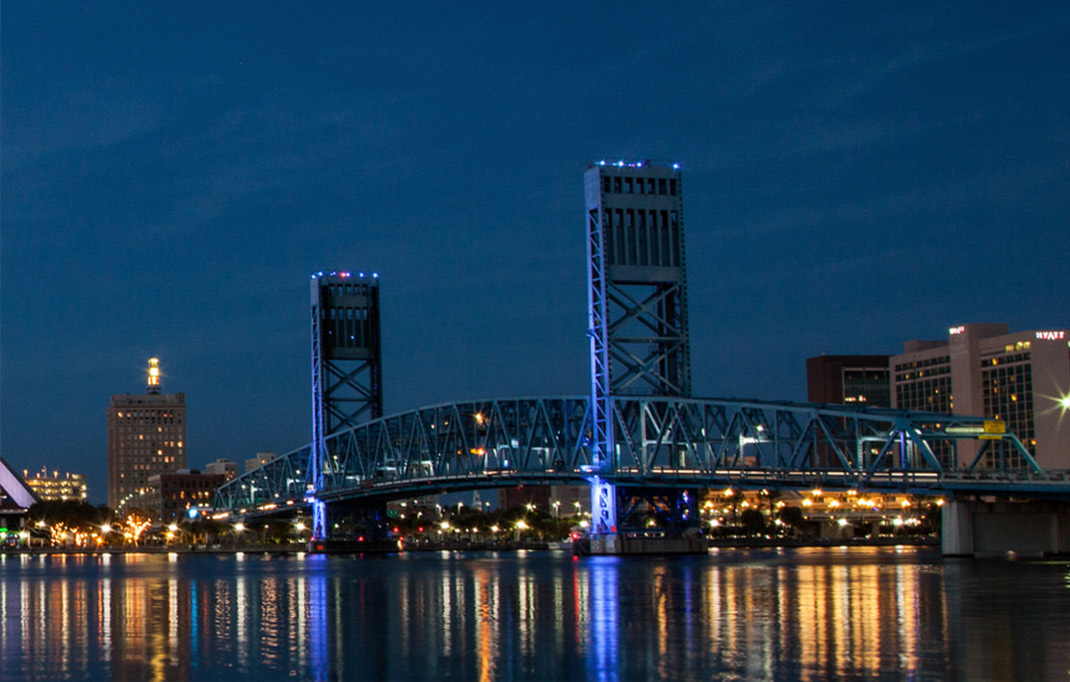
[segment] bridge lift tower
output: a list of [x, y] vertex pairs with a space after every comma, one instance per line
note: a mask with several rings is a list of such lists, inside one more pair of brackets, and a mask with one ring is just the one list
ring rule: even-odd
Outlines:
[[314, 498], [316, 492], [323, 488], [324, 477], [334, 472], [334, 458], [327, 448], [327, 438], [334, 433], [383, 416], [379, 281], [378, 274], [339, 272], [318, 272], [311, 277], [311, 353], [313, 436], [308, 470], [313, 487], [313, 538], [318, 540], [328, 537], [326, 504]]
[[617, 458], [614, 395], [641, 395], [691, 397], [690, 357], [681, 174], [679, 164], [644, 161], [599, 161], [588, 166], [585, 174], [588, 274], [588, 334], [590, 341], [592, 429], [592, 540], [601, 541], [606, 553], [618, 553], [617, 490], [603, 478], [615, 469]]

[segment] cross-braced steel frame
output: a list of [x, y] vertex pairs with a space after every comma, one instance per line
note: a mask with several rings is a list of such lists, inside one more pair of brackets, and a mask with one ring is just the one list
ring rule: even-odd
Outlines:
[[588, 334], [590, 338], [592, 429], [592, 508], [598, 511], [592, 528], [595, 534], [616, 533], [617, 494], [602, 474], [612, 469], [618, 436], [609, 406], [613, 395], [690, 396], [690, 345], [688, 323], [681, 181], [678, 165], [620, 161], [616, 164], [598, 163], [589, 166], [584, 178], [587, 215]]
[[[599, 466], [593, 455], [591, 400], [583, 395], [470, 401], [426, 407], [371, 421], [325, 438], [330, 465], [324, 468], [316, 499], [322, 501], [398, 499], [441, 492], [541, 483], [583, 483], [595, 470], [609, 483], [630, 491], [724, 487], [806, 490], [811, 488], [903, 491], [915, 493], [1070, 494], [1070, 473], [1042, 471], [1013, 433], [1000, 436], [1028, 466], [991, 468], [951, 467], [934, 455], [935, 443], [993, 442], [981, 434], [984, 418], [884, 409], [805, 404], [656, 397], [611, 397], [609, 408], [619, 438], [610, 469]], [[238, 514], [273, 513], [307, 503], [316, 478], [307, 466], [312, 446], [304, 446], [226, 484], [217, 491], [214, 506]]]
[[311, 353], [313, 438], [306, 466], [312, 484], [313, 536], [318, 539], [327, 536], [326, 505], [315, 498], [314, 492], [322, 489], [327, 476], [332, 475], [333, 461], [327, 440], [329, 436], [368, 420], [382, 417], [381, 348], [378, 275], [368, 278], [362, 272], [355, 278], [349, 271], [313, 274], [311, 286]]

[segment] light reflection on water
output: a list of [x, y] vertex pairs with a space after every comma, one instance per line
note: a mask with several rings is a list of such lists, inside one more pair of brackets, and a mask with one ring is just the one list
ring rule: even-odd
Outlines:
[[0, 556], [0, 678], [70, 678], [151, 680], [274, 679], [578, 679], [610, 680], [703, 678], [820, 680], [829, 679], [1066, 679], [1070, 663], [1070, 568], [1066, 562], [947, 561], [918, 550], [827, 548], [790, 550], [720, 550], [708, 556], [671, 559], [598, 557], [575, 559], [562, 553], [423, 554], [383, 557], [231, 555], [109, 555]]

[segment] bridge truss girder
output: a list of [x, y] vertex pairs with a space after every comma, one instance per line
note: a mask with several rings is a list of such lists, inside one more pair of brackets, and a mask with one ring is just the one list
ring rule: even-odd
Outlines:
[[[983, 418], [885, 409], [752, 401], [616, 396], [610, 398], [615, 447], [607, 466], [599, 466], [592, 456], [592, 414], [587, 396], [559, 396], [470, 401], [431, 406], [379, 419], [327, 436], [318, 499], [375, 498], [513, 485], [518, 482], [581, 483], [594, 473], [613, 483], [630, 488], [717, 486], [732, 481], [764, 487], [799, 488], [820, 484], [830, 487], [925, 489], [939, 491], [944, 482], [978, 480], [977, 460], [968, 468], [949, 468], [934, 455], [933, 443], [975, 439], [962, 434], [962, 427], [981, 427]], [[311, 446], [304, 446], [220, 487], [214, 505], [233, 511], [304, 504], [315, 483], [308, 466]], [[984, 470], [984, 476], [1001, 476], [1008, 480], [1029, 479], [1042, 471], [1014, 435], [1004, 435], [1028, 464], [1027, 470], [1006, 468]]]

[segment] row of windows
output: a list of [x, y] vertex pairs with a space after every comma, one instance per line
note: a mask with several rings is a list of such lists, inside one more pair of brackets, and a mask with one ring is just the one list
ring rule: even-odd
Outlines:
[[187, 491], [183, 490], [178, 492], [178, 494], [171, 492], [166, 495], [166, 501], [171, 502], [177, 500], [186, 500], [187, 498], [193, 500], [210, 500], [215, 491], [214, 486], [211, 490], [194, 491], [190, 491], [187, 497]]
[[324, 319], [332, 321], [349, 321], [353, 320], [362, 321], [367, 321], [370, 317], [370, 309], [366, 307], [329, 307], [324, 312]]
[[1008, 355], [1000, 355], [982, 359], [980, 364], [982, 368], [995, 366], [1003, 364], [1010, 364], [1024, 362], [1029, 362], [1031, 358], [1031, 354], [1027, 352]]
[[[374, 345], [373, 325], [367, 318], [367, 310], [362, 311], [366, 314], [360, 317], [361, 309], [356, 309], [355, 314], [347, 317], [340, 316], [324, 322], [325, 333], [335, 347], [362, 348]], [[355, 309], [339, 309], [340, 314], [343, 310], [351, 311]], [[330, 309], [333, 314], [335, 309]]]
[[930, 367], [930, 366], [950, 363], [950, 356], [939, 356], [932, 358], [924, 359], [896, 365], [894, 370], [899, 371], [909, 369]]
[[905, 381], [925, 377], [945, 375], [950, 374], [950, 366], [944, 365], [929, 369], [919, 370], [915, 372], [905, 372], [896, 375], [897, 381]]
[[177, 478], [164, 478], [161, 483], [162, 490], [198, 490], [213, 489], [217, 486], [214, 485], [217, 479], [197, 478], [193, 478], [190, 476], [184, 476]]
[[125, 466], [136, 463], [153, 463], [157, 464], [164, 463], [175, 463], [177, 458], [176, 456], [181, 454], [181, 450], [173, 455], [170, 453], [164, 455], [161, 450], [156, 453], [136, 452], [128, 453], [119, 460], [120, 466]]
[[602, 176], [602, 189], [603, 193], [676, 196], [678, 192], [678, 181], [674, 178], [667, 179], [663, 178], [621, 177], [621, 176], [610, 177]]
[[327, 292], [329, 297], [339, 297], [368, 296], [371, 288], [369, 284], [331, 284], [327, 285]]
[[163, 430], [161, 427], [156, 433], [142, 433], [135, 431], [121, 431], [113, 435], [118, 442], [141, 441], [159, 439], [182, 437], [185, 433], [185, 429], [171, 429]]
[[678, 216], [676, 211], [652, 211], [629, 209], [608, 209], [603, 213], [605, 242], [604, 254], [608, 265], [630, 265], [672, 267], [680, 267], [680, 250]]
[[124, 428], [130, 428], [138, 426], [173, 425], [180, 425], [184, 423], [184, 419], [182, 416], [174, 417], [175, 416], [161, 417], [157, 416], [153, 417], [135, 417], [128, 413], [124, 416], [122, 412], [117, 415], [121, 421], [116, 426]]

